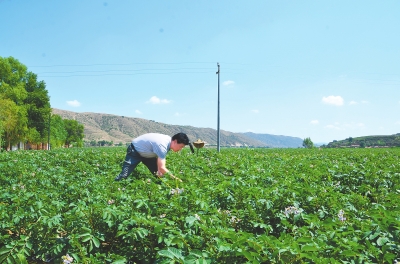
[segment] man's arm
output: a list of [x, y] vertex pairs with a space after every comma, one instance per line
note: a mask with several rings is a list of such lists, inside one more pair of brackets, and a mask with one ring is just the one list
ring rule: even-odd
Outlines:
[[157, 175], [158, 177], [162, 177], [164, 174], [168, 174], [171, 178], [176, 179], [177, 179], [182, 182], [182, 180], [172, 174], [166, 167], [166, 159], [163, 159], [157, 158], [157, 162], [158, 170]]
[[163, 159], [157, 158], [158, 173], [162, 175], [168, 172], [169, 171], [166, 167], [166, 159]]

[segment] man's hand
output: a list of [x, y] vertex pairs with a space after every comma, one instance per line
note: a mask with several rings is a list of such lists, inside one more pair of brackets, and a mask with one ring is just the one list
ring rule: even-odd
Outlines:
[[157, 177], [160, 178], [164, 177], [164, 175], [159, 171], [157, 171], [156, 174]]

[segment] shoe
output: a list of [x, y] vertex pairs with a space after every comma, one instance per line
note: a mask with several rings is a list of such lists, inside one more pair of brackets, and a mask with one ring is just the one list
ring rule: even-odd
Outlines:
[[120, 174], [121, 175], [119, 175], [113, 180], [118, 181], [119, 181], [123, 179], [126, 179], [127, 177]]

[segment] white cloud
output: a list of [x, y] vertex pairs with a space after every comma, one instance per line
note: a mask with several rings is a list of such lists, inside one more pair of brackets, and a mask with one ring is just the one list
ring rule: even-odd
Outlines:
[[355, 101], [351, 101], [350, 100], [349, 105], [354, 105], [359, 104]]
[[70, 106], [75, 107], [79, 107], [81, 104], [79, 101], [75, 100], [71, 101], [67, 101], [67, 104]]
[[171, 102], [170, 100], [165, 99], [161, 99], [156, 96], [152, 96], [147, 103], [156, 104], [167, 104]]
[[236, 82], [229, 80], [228, 81], [224, 81], [223, 84], [225, 86], [227, 86], [232, 85]]
[[362, 100], [361, 103], [366, 104], [370, 103], [368, 102], [370, 101]]
[[255, 109], [253, 109], [252, 112], [258, 114], [259, 112], [259, 110]]
[[344, 101], [344, 99], [340, 96], [330, 96], [326, 97], [323, 97], [322, 100], [323, 103], [328, 104], [339, 106], [343, 105]]
[[319, 124], [319, 121], [317, 120], [313, 120], [309, 123], [314, 125]]
[[135, 110], [135, 113], [141, 115], [143, 113], [141, 111], [137, 110]]

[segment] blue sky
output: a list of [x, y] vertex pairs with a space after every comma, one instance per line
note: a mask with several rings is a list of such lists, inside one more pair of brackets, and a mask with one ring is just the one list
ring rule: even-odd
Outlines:
[[291, 136], [303, 138], [310, 137], [314, 143], [326, 143], [351, 137], [400, 133], [400, 1], [224, 1], [182, 1], [136, 1], [132, 0], [104, 1], [85, 0], [53, 1], [30, 1], [0, 0], [0, 57], [15, 57], [46, 83], [52, 107], [77, 112], [95, 112], [142, 118], [170, 124], [217, 128], [217, 96], [218, 88], [217, 63], [220, 63], [220, 129], [234, 132], [250, 132]]

